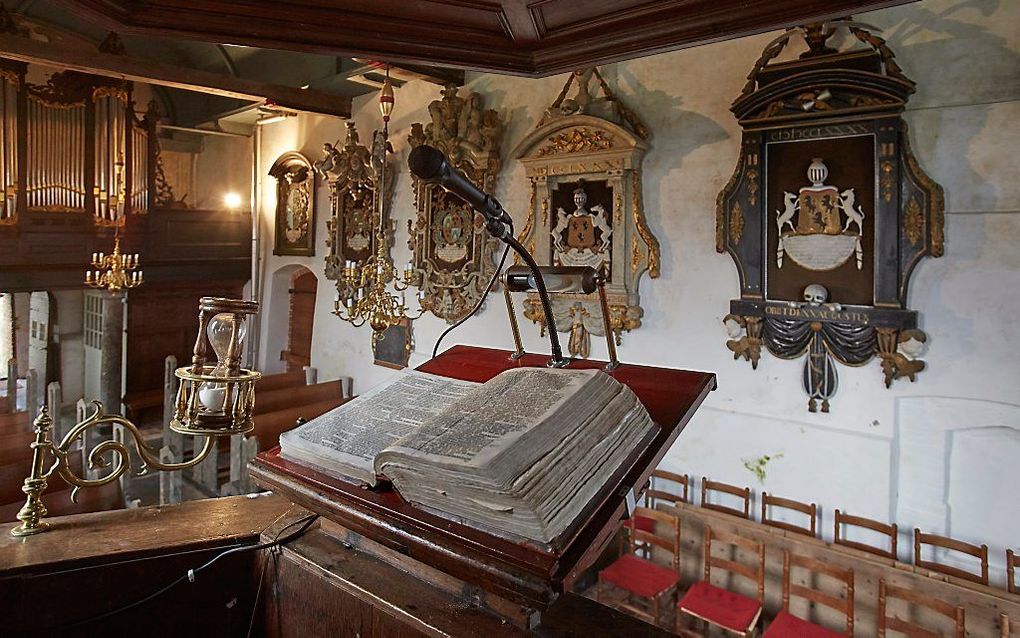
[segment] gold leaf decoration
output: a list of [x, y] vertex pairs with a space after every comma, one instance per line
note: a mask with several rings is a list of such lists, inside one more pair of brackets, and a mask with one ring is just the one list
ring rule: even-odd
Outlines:
[[549, 144], [538, 151], [538, 155], [542, 156], [558, 154], [568, 154], [590, 152], [611, 149], [614, 142], [612, 136], [600, 130], [581, 127], [572, 129], [549, 138]]
[[916, 196], [911, 196], [907, 204], [905, 215], [903, 219], [903, 230], [905, 235], [912, 246], [916, 246], [921, 240], [923, 236], [924, 224], [924, 218]]
[[728, 226], [730, 243], [735, 246], [741, 242], [745, 222], [744, 221], [742, 209], [739, 202], [735, 201], [730, 213]]

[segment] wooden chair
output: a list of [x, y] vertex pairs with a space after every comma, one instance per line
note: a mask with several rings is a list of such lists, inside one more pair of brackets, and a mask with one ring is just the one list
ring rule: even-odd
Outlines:
[[[652, 473], [644, 493], [643, 503], [645, 508], [654, 510], [660, 501], [672, 505], [688, 502], [689, 478], [686, 474], [681, 475], [663, 470], [656, 469]], [[637, 528], [647, 532], [654, 532], [654, 519], [638, 517], [636, 521]], [[662, 483], [666, 482], [675, 483], [680, 487], [677, 491], [669, 491]], [[625, 524], [625, 529], [630, 529], [629, 520]]]
[[1017, 583], [1015, 574], [1017, 565], [1020, 564], [1020, 559], [1018, 559], [1018, 555], [1011, 549], [1006, 549], [1007, 586], [1008, 591], [1013, 594], [1020, 594], [1020, 584]]
[[[750, 520], [751, 496], [751, 491], [749, 487], [740, 488], [729, 484], [710, 480], [703, 476], [701, 486], [701, 506], [705, 508], [737, 516]], [[709, 491], [726, 493], [740, 498], [743, 502], [743, 510], [716, 503], [711, 503], [707, 500]]]
[[[765, 559], [764, 544], [732, 534], [717, 531], [706, 525], [704, 533], [704, 579], [693, 584], [677, 605], [677, 632], [680, 633], [683, 614], [687, 614], [740, 636], [747, 636], [754, 630], [760, 618], [764, 599]], [[731, 592], [711, 584], [711, 573], [713, 568], [718, 568], [753, 581], [757, 588], [757, 599]], [[712, 545], [715, 540], [757, 554], [756, 565], [752, 567], [712, 555]]]
[[[919, 529], [915, 528], [914, 533], [914, 562], [916, 566], [939, 572], [985, 585], [989, 584], [988, 569], [988, 553], [987, 544], [979, 546], [939, 535], [922, 533]], [[923, 560], [921, 556], [922, 552], [922, 545], [930, 545], [969, 555], [978, 558], [980, 562], [980, 575], [960, 568], [932, 561]]]
[[885, 638], [887, 630], [893, 630], [914, 638], [938, 638], [941, 634], [906, 620], [902, 620], [896, 616], [890, 616], [887, 611], [887, 602], [889, 598], [925, 608], [953, 620], [955, 624], [955, 629], [953, 635], [957, 638], [965, 638], [965, 612], [963, 607], [953, 605], [909, 589], [888, 585], [883, 578], [879, 580], [878, 632], [878, 638]]
[[[854, 624], [854, 574], [852, 569], [844, 569], [825, 563], [813, 558], [791, 555], [787, 549], [783, 552], [783, 586], [782, 609], [764, 632], [763, 637], [774, 638], [832, 638], [838, 636], [853, 636]], [[820, 604], [843, 613], [845, 617], [845, 633], [833, 631], [790, 614], [789, 609], [789, 602], [791, 595], [806, 599], [813, 604]], [[802, 568], [814, 573], [822, 574], [839, 581], [845, 586], [845, 594], [839, 597], [791, 582], [791, 567]]]
[[[628, 523], [630, 551], [599, 572], [596, 590], [596, 600], [602, 602], [603, 586], [606, 582], [628, 593], [628, 601], [618, 606], [654, 624], [658, 624], [661, 599], [674, 595], [679, 578], [680, 522], [678, 518], [667, 513], [638, 506]], [[658, 547], [672, 553], [671, 567], [666, 567], [636, 554], [639, 547]], [[651, 601], [651, 612], [628, 602], [632, 595]], [[660, 523], [670, 528], [669, 538], [655, 534], [655, 523]], [[639, 518], [653, 521], [652, 531], [646, 531], [636, 525]]]
[[[835, 524], [834, 543], [897, 560], [897, 547], [898, 529], [896, 524], [888, 524], [867, 518], [845, 514], [838, 509], [834, 511]], [[861, 542], [848, 540], [845, 533], [847, 526], [863, 527], [889, 537], [889, 549], [887, 550]]]
[[[813, 537], [817, 536], [816, 524], [817, 514], [817, 506], [814, 502], [809, 504], [785, 498], [770, 495], [766, 492], [761, 493], [761, 520], [764, 524]], [[791, 523], [770, 518], [770, 508], [777, 507], [796, 511], [806, 515], [810, 522], [807, 527], [801, 526]]]

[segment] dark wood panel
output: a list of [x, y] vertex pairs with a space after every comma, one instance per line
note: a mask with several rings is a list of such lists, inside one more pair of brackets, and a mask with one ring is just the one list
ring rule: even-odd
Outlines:
[[3, 636], [124, 636], [142, 633], [146, 636], [245, 636], [255, 600], [256, 580], [263, 555], [250, 552], [229, 555], [198, 575], [193, 583], [184, 582], [150, 602], [98, 621], [76, 626], [67, 626], [132, 603], [172, 582], [226, 548], [256, 543], [262, 531], [292, 507], [285, 500], [271, 496], [242, 496], [191, 502], [176, 506], [124, 510], [51, 519], [53, 530], [20, 540], [10, 536], [11, 524], [0, 525], [0, 614], [4, 619]]
[[175, 355], [180, 366], [190, 363], [198, 330], [198, 302], [202, 296], [240, 297], [243, 281], [227, 282], [211, 280], [203, 283], [186, 282], [182, 283], [146, 284], [129, 292], [127, 312], [127, 345], [126, 394], [134, 394], [163, 388], [164, 359], [169, 355]]
[[565, 72], [589, 64], [615, 61], [902, 4], [913, 0], [616, 0], [431, 0], [420, 2], [396, 2], [299, 0], [283, 3], [219, 0], [197, 3], [182, 0], [64, 0], [107, 28], [124, 32], [381, 59], [392, 62], [436, 64], [483, 71], [539, 76]]

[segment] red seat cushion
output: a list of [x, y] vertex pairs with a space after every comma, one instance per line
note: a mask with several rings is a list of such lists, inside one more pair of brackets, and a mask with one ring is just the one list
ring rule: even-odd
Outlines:
[[785, 612], [780, 612], [769, 625], [763, 636], [778, 638], [831, 638], [844, 637], [844, 633], [836, 632], [804, 620]]
[[762, 607], [757, 600], [733, 593], [700, 580], [691, 587], [678, 604], [678, 608], [685, 612], [722, 627], [737, 632], [745, 632], [755, 624]]
[[[650, 533], [654, 533], [655, 529], [655, 519], [639, 515], [632, 517], [636, 529]], [[629, 520], [625, 523], [628, 530], [630, 529], [631, 522]]]
[[627, 554], [618, 559], [608, 567], [599, 573], [600, 579], [627, 591], [645, 598], [652, 598], [666, 591], [678, 582], [678, 574], [671, 569], [636, 556], [632, 554]]

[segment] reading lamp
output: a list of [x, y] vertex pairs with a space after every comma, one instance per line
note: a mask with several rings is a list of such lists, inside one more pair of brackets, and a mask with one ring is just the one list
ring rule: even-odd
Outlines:
[[[616, 369], [619, 365], [605, 288], [605, 276], [590, 266], [542, 266], [537, 269], [539, 274], [544, 278], [546, 290], [558, 293], [588, 295], [597, 292], [599, 296], [610, 362], [604, 367], [608, 371]], [[504, 295], [516, 349], [510, 358], [517, 360], [525, 354], [523, 347], [519, 328], [510, 293], [515, 292], [528, 292], [537, 290], [537, 278], [531, 269], [523, 266], [513, 266], [508, 268], [503, 277]], [[549, 324], [554, 331], [556, 326]]]
[[534, 287], [539, 296], [548, 328], [552, 358], [547, 364], [551, 367], [564, 367], [570, 364], [570, 359], [563, 356], [556, 330], [551, 305], [542, 271], [526, 248], [507, 231], [513, 220], [496, 199], [485, 193], [452, 166], [441, 151], [428, 145], [420, 145], [412, 150], [408, 158], [409, 168], [416, 177], [426, 183], [437, 184], [458, 197], [486, 218], [486, 232], [508, 245], [522, 258], [531, 274]]
[[[204, 296], [199, 303], [199, 326], [192, 364], [177, 369], [174, 374], [180, 381], [170, 427], [181, 434], [194, 436], [195, 458], [178, 463], [162, 461], [159, 452], [145, 445], [142, 434], [132, 422], [119, 415], [107, 415], [101, 402], [93, 402], [93, 414], [71, 428], [59, 443], [52, 439], [53, 421], [44, 405], [34, 424], [35, 439], [31, 446], [33, 455], [30, 473], [22, 487], [27, 499], [16, 518], [22, 523], [10, 531], [14, 537], [28, 536], [45, 531], [50, 525], [43, 519], [48, 512], [41, 499], [49, 479], [56, 475], [72, 487], [71, 500], [75, 501], [81, 488], [97, 487], [113, 482], [133, 467], [128, 445], [130, 441], [141, 461], [139, 475], [149, 470], [178, 471], [198, 465], [214, 450], [216, 437], [246, 434], [254, 429], [253, 414], [256, 384], [262, 373], [241, 367], [242, 342], [246, 331], [245, 319], [259, 310], [258, 302]], [[72, 455], [79, 453], [77, 443], [86, 444], [88, 430], [105, 425], [118, 425], [124, 434], [100, 443], [84, 455], [90, 469], [109, 469], [109, 473], [98, 478], [79, 477], [73, 472], [70, 461]], [[210, 345], [216, 357], [215, 363], [209, 360], [208, 352]]]

